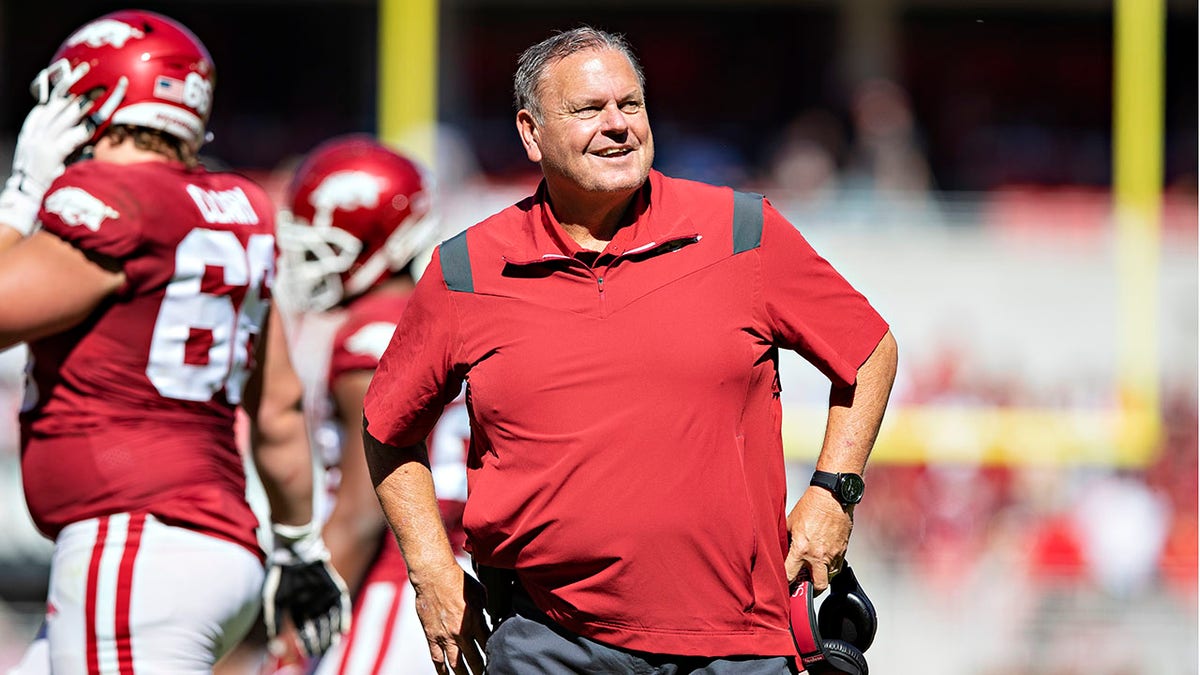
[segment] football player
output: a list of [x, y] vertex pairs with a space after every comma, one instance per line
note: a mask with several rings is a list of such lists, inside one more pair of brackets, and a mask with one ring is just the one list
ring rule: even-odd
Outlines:
[[[197, 161], [212, 103], [214, 70], [209, 53], [189, 30], [167, 17], [144, 11], [117, 11], [88, 23], [68, 37], [32, 86], [38, 101], [19, 132], [11, 175], [0, 198], [0, 350], [21, 341], [29, 343], [28, 392], [20, 418], [22, 471], [27, 505], [37, 527], [55, 542], [43, 633], [21, 666], [28, 671], [205, 673], [248, 629], [264, 602], [269, 627], [292, 620], [308, 651], [319, 653], [334, 643], [348, 620], [348, 598], [312, 519], [312, 462], [299, 401], [301, 393], [277, 314], [270, 310], [276, 255], [273, 206], [264, 191], [241, 175], [207, 172]], [[239, 404], [251, 420], [252, 453], [270, 503], [275, 545], [269, 556], [260, 548], [233, 428]]]
[[[361, 434], [362, 402], [367, 386], [415, 284], [414, 260], [435, 244], [439, 229], [430, 211], [432, 186], [415, 163], [367, 136], [355, 135], [330, 139], [313, 150], [298, 167], [288, 190], [288, 210], [281, 215], [278, 234], [282, 255], [279, 291], [283, 305], [302, 312], [297, 342], [305, 354], [328, 353], [327, 367], [316, 385], [338, 432], [340, 451], [328, 456], [331, 511], [323, 531], [335, 566], [354, 593], [354, 629], [319, 664], [317, 673], [433, 673], [426, 640], [414, 607], [414, 595], [399, 548], [385, 520], [367, 472]], [[462, 515], [466, 494], [466, 455], [470, 428], [461, 396], [447, 411], [429, 439], [429, 455], [447, 533], [464, 566]], [[325, 347], [306, 341], [303, 335], [333, 335]], [[303, 330], [314, 324], [324, 328]]]

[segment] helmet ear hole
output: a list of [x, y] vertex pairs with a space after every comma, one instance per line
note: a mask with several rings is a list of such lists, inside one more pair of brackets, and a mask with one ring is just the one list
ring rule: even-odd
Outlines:
[[98, 86], [90, 89], [83, 93], [81, 97], [88, 101], [94, 103], [103, 97], [108, 90], [108, 87], [102, 86]]

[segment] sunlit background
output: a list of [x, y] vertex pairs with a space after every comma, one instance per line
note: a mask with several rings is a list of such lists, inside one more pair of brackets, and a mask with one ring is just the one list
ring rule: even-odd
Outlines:
[[[765, 193], [891, 322], [902, 355], [891, 407], [869, 471], [849, 558], [880, 613], [880, 632], [867, 657], [875, 674], [1188, 675], [1197, 671], [1197, 7], [1183, 0], [442, 0], [264, 0], [252, 1], [139, 1], [190, 26], [214, 56], [218, 75], [207, 162], [252, 174], [278, 196], [297, 157], [330, 135], [374, 131], [435, 169], [445, 237], [530, 193], [539, 176], [515, 136], [509, 80], [519, 51], [555, 30], [585, 23], [626, 34], [643, 60], [660, 171]], [[0, 670], [14, 663], [40, 622], [50, 545], [30, 527], [21, 496], [15, 414], [22, 396], [23, 349], [0, 354], [0, 521]], [[15, 136], [31, 102], [27, 85], [71, 30], [121, 3], [4, 0], [0, 2], [0, 167], [8, 167]], [[785, 436], [794, 498], [806, 483], [820, 440], [827, 383], [800, 358], [784, 359]]]

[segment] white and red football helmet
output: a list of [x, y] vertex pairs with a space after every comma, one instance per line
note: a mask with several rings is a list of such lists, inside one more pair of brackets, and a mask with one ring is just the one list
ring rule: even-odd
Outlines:
[[71, 34], [55, 53], [49, 66], [37, 76], [32, 85], [34, 95], [43, 100], [58, 81], [86, 64], [86, 72], [68, 89], [72, 94], [89, 96], [94, 101], [88, 114], [96, 128], [89, 144], [100, 138], [111, 125], [134, 125], [163, 131], [198, 149], [206, 140], [205, 128], [210, 115], [215, 75], [212, 60], [205, 47], [191, 31], [168, 17], [144, 10], [120, 10], [93, 20]]
[[434, 243], [438, 232], [436, 221], [430, 214], [431, 196], [428, 179], [414, 162], [365, 135], [351, 135], [328, 140], [311, 152], [298, 168], [288, 189], [288, 208], [278, 218], [277, 240], [281, 253], [280, 273], [274, 290], [283, 305], [293, 311], [322, 311], [365, 292], [402, 269]]

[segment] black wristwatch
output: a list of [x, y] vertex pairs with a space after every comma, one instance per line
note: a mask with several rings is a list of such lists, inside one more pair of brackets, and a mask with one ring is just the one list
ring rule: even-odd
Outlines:
[[860, 475], [852, 473], [834, 473], [816, 470], [809, 484], [829, 490], [840, 503], [844, 507], [859, 503], [864, 493], [865, 483]]

